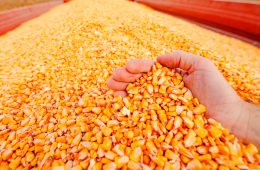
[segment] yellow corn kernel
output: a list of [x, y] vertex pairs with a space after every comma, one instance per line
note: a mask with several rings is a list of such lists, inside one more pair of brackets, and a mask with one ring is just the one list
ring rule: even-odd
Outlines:
[[191, 127], [192, 129], [194, 125], [193, 121], [186, 117], [184, 117], [182, 118], [184, 123], [187, 127], [191, 129]]
[[219, 152], [224, 155], [229, 155], [230, 151], [229, 153], [229, 148], [228, 147], [223, 145], [219, 145], [218, 148], [219, 148]]
[[132, 131], [128, 131], [125, 133], [125, 137], [131, 139], [134, 137], [134, 132]]
[[116, 170], [117, 168], [117, 167], [116, 163], [112, 162], [107, 164], [106, 163], [103, 167], [103, 170]]
[[2, 159], [4, 160], [8, 160], [10, 157], [11, 159], [11, 157], [13, 153], [12, 149], [7, 149], [5, 150], [4, 150], [1, 156]]
[[219, 153], [219, 148], [216, 146], [212, 146], [209, 148], [209, 152], [215, 154]]
[[165, 135], [160, 135], [157, 140], [158, 142], [162, 143], [165, 139], [166, 138]]
[[167, 112], [167, 115], [170, 116], [174, 117], [177, 116], [177, 112], [173, 111], [174, 112]]
[[4, 170], [9, 170], [9, 167], [7, 162], [1, 162], [1, 169]]
[[113, 151], [119, 155], [122, 156], [124, 156], [124, 149], [125, 149], [124, 145], [120, 144], [118, 144], [114, 146]]
[[187, 163], [191, 161], [189, 158], [183, 155], [182, 154], [180, 158], [184, 163], [188, 164]]
[[86, 169], [89, 165], [90, 161], [87, 159], [83, 161], [79, 161], [81, 162], [79, 163], [82, 168], [82, 169]]
[[21, 158], [19, 157], [15, 158], [17, 159], [12, 159], [10, 162], [9, 167], [12, 169], [16, 169], [19, 165], [21, 161]]
[[170, 150], [166, 150], [165, 153], [165, 157], [171, 160], [175, 160], [179, 159], [179, 156], [177, 154]]
[[102, 149], [109, 151], [111, 150], [112, 146], [112, 142], [110, 138], [109, 137], [105, 137], [103, 140], [103, 143], [101, 145]]
[[83, 141], [90, 141], [90, 140], [92, 136], [92, 132], [86, 132], [84, 136], [83, 137]]
[[164, 110], [160, 110], [157, 112], [159, 116], [159, 118], [162, 124], [166, 125], [167, 121], [167, 117], [165, 111]]
[[5, 117], [0, 121], [5, 125], [6, 125], [12, 122], [12, 119], [9, 117]]
[[55, 160], [52, 162], [52, 167], [57, 167], [55, 168], [60, 167], [61, 169], [59, 161]]
[[248, 161], [252, 163], [256, 160], [255, 159], [254, 155], [258, 152], [257, 148], [253, 145], [252, 144], [248, 144], [246, 147], [245, 151], [244, 149], [244, 154]]
[[148, 155], [144, 155], [143, 158], [144, 165], [145, 164], [149, 164], [150, 163], [150, 159]]
[[231, 169], [226, 166], [220, 165], [218, 169], [221, 170], [229, 170]]
[[127, 165], [128, 169], [133, 170], [142, 170], [142, 166], [140, 165], [141, 164], [130, 160]]
[[168, 130], [172, 130], [173, 129], [174, 119], [173, 118], [169, 120], [166, 126], [167, 131]]
[[177, 167], [176, 169], [174, 165], [167, 162], [166, 161], [164, 168], [164, 170], [172, 170], [177, 169]]
[[213, 169], [217, 169], [218, 168], [218, 164], [214, 161], [213, 160], [209, 160], [208, 163], [212, 168]]
[[101, 164], [107, 164], [111, 162], [111, 160], [106, 158], [102, 158], [101, 162], [103, 163]]
[[79, 145], [80, 142], [82, 137], [82, 136], [81, 132], [80, 134], [76, 135], [77, 136], [73, 139], [72, 144], [75, 146]]
[[200, 155], [198, 158], [199, 161], [207, 161], [212, 160], [212, 158], [210, 154], [206, 154], [204, 155]]
[[203, 128], [204, 126], [204, 121], [202, 116], [200, 115], [198, 115], [195, 119], [194, 121], [197, 128], [198, 126], [198, 128], [201, 127]]
[[34, 158], [35, 157], [33, 153], [31, 152], [27, 152], [25, 158], [27, 162], [31, 162]]
[[58, 166], [52, 165], [52, 170], [65, 170], [65, 166]]
[[101, 113], [102, 109], [99, 107], [93, 107], [92, 110], [93, 113], [97, 114]]
[[140, 140], [132, 142], [131, 147], [131, 148], [135, 148], [141, 146], [145, 144], [145, 140]]
[[[99, 146], [99, 144], [95, 142], [92, 142], [91, 145], [91, 149], [93, 150], [97, 150]], [[105, 140], [104, 139], [104, 141], [105, 141]], [[103, 144], [104, 144], [104, 143], [103, 142]]]
[[148, 83], [147, 88], [148, 93], [152, 94], [153, 92], [153, 87], [150, 83], [149, 85]]
[[106, 115], [109, 119], [112, 115], [112, 113], [109, 108], [105, 108], [103, 111], [104, 115]]
[[99, 142], [99, 144], [102, 143], [103, 139], [103, 137], [102, 132], [97, 132], [96, 134], [96, 138], [95, 138], [98, 144]]
[[110, 120], [106, 115], [102, 115], [100, 118], [101, 121], [105, 123], [106, 123]]
[[92, 168], [92, 170], [102, 170], [102, 163], [100, 162], [96, 162]]
[[148, 108], [149, 104], [147, 101], [148, 100], [142, 100], [142, 101], [141, 105], [143, 109], [144, 109]]
[[171, 144], [170, 143], [173, 138], [173, 132], [171, 130], [166, 137], [165, 140], [165, 141], [167, 144]]
[[194, 158], [194, 157], [193, 153], [189, 151], [189, 150], [184, 147], [180, 147], [179, 149], [179, 153], [188, 158]]
[[156, 155], [158, 151], [156, 147], [153, 142], [153, 141], [150, 140], [146, 142], [146, 147], [150, 154], [151, 153], [152, 155]]
[[136, 87], [129, 89], [128, 88], [128, 93], [131, 94], [138, 94], [138, 88], [134, 88]]
[[79, 154], [78, 160], [79, 158], [79, 160], [83, 160], [86, 159], [89, 154], [88, 150], [86, 149], [84, 149], [80, 151]]
[[184, 143], [185, 147], [189, 147], [194, 145], [196, 141], [196, 133], [192, 130], [190, 129], [188, 133], [185, 137], [184, 139]]
[[126, 155], [130, 155], [130, 154], [132, 150], [132, 148], [130, 147], [125, 147], [125, 153]]
[[188, 169], [202, 169], [203, 167], [200, 161], [196, 159], [191, 160], [189, 163], [188, 161], [187, 168]]
[[98, 157], [98, 154], [96, 150], [91, 150], [90, 153], [90, 158], [94, 159]]
[[205, 112], [206, 112], [206, 107], [204, 105], [200, 104], [192, 111], [196, 114], [201, 114]]
[[134, 148], [130, 154], [129, 158], [131, 158], [129, 159], [136, 162], [140, 162], [143, 155], [143, 153], [141, 147], [137, 147], [135, 148]]
[[180, 127], [181, 126], [183, 121], [182, 120], [179, 116], [176, 116], [174, 120], [174, 128], [176, 129]]
[[115, 135], [116, 140], [119, 141], [123, 138], [123, 133], [117, 131]]
[[121, 157], [117, 157], [116, 156], [115, 161], [117, 168], [121, 168], [129, 162], [129, 157], [127, 156], [123, 156]]
[[205, 146], [198, 146], [197, 148], [197, 152], [201, 154], [205, 154], [208, 153], [208, 148]]
[[199, 127], [199, 128], [195, 130], [196, 134], [201, 138], [205, 138], [208, 134], [208, 132], [205, 128], [201, 127]]
[[209, 131], [210, 135], [214, 138], [218, 138], [221, 137], [222, 133], [221, 130], [214, 126], [211, 126], [208, 131]]
[[107, 159], [114, 160], [114, 159], [117, 155], [117, 154], [111, 151], [109, 151], [105, 153], [105, 156]]
[[111, 128], [116, 126], [120, 123], [116, 120], [111, 120], [107, 121], [107, 127], [110, 127]]
[[162, 167], [166, 164], [164, 163], [168, 160], [166, 158], [162, 156], [158, 156], [150, 155], [151, 160], [157, 164], [158, 166]]

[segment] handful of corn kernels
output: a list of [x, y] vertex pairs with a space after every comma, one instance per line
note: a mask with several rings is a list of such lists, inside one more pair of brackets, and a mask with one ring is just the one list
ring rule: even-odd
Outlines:
[[128, 110], [129, 117], [131, 117], [130, 121], [132, 125], [142, 131], [136, 137], [131, 139], [131, 142], [135, 143], [135, 140], [144, 142], [138, 147], [141, 147], [139, 163], [134, 163], [139, 170], [142, 166], [147, 165], [152, 169], [156, 168], [173, 169], [235, 169], [241, 169], [260, 168], [259, 164], [260, 156], [256, 147], [252, 144], [246, 145], [241, 144], [236, 137], [231, 134], [218, 123], [214, 120], [205, 118], [204, 114], [206, 111], [206, 107], [199, 103], [198, 99], [193, 98], [191, 91], [185, 87], [181, 76], [173, 70], [163, 67], [158, 63], [152, 67], [152, 71], [142, 77], [136, 82], [128, 86], [127, 89], [129, 96], [123, 99], [125, 105], [121, 112], [124, 116], [124, 110]]

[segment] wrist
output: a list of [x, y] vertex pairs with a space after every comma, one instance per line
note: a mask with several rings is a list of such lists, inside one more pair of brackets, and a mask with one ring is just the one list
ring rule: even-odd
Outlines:
[[243, 101], [241, 103], [239, 115], [236, 122], [232, 128], [231, 131], [233, 133], [241, 140], [245, 143], [251, 143], [255, 145], [259, 148], [260, 146], [260, 132], [258, 126], [259, 128], [260, 112], [260, 107], [256, 105]]
[[258, 106], [254, 104], [248, 103], [246, 102], [245, 106], [247, 111], [248, 112], [246, 112], [249, 118], [248, 117], [247, 129], [246, 134], [244, 136], [245, 140], [243, 140], [247, 143], [251, 143], [257, 146], [259, 150], [260, 146], [260, 131], [259, 127], [260, 119], [260, 106]]
[[238, 138], [244, 142], [247, 142], [249, 125], [249, 121], [251, 116], [251, 113], [248, 108], [248, 103], [242, 100], [241, 100], [236, 107], [235, 112], [233, 112], [235, 121], [234, 122], [234, 123], [230, 129], [231, 133], [235, 134]]

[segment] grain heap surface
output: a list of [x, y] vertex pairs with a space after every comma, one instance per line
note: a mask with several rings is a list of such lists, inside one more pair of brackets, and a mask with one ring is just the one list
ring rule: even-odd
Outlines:
[[[260, 53], [258, 49], [245, 43], [210, 32], [175, 18], [161, 14], [143, 6], [125, 1], [117, 0], [101, 0], [83, 1], [79, 0], [60, 6], [44, 15], [25, 24], [0, 38], [0, 150], [1, 156], [0, 160], [1, 168], [22, 169], [35, 167], [47, 169], [51, 167], [85, 169], [89, 167], [93, 169], [112, 169], [119, 168], [128, 169], [170, 168], [207, 169], [238, 169], [259, 168], [260, 156], [255, 146], [242, 144], [231, 134], [218, 123], [212, 119], [206, 119], [203, 114], [206, 110], [184, 85], [181, 76], [174, 72], [157, 64], [151, 71], [136, 82], [128, 86], [128, 98], [114, 98], [111, 91], [106, 87], [106, 82], [115, 67], [124, 66], [127, 60], [138, 58], [147, 58], [154, 59], [157, 55], [171, 52], [177, 49], [182, 49], [212, 59], [229, 82], [241, 97], [256, 104], [260, 103], [259, 71], [255, 67], [260, 61], [256, 59]], [[203, 45], [190, 30], [194, 29], [199, 34], [206, 33], [208, 38], [202, 37], [208, 43]], [[239, 58], [249, 57], [248, 62], [239, 63]], [[216, 36], [214, 43], [210, 44], [210, 39]], [[231, 42], [226, 46], [220, 43]], [[235, 55], [237, 50], [240, 55]]]

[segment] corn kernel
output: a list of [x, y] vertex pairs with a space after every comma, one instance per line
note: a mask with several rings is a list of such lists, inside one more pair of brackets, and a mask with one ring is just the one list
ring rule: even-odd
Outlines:
[[208, 132], [205, 128], [201, 127], [197, 128], [199, 129], [195, 129], [197, 130], [195, 131], [197, 135], [201, 138], [205, 138], [208, 134]]
[[222, 133], [221, 130], [220, 130], [217, 128], [213, 126], [212, 125], [209, 129], [209, 132], [212, 137], [217, 138], [221, 137]]
[[127, 156], [121, 156], [123, 157], [116, 158], [115, 161], [116, 165], [118, 168], [122, 168], [123, 166], [129, 162], [129, 157]]

